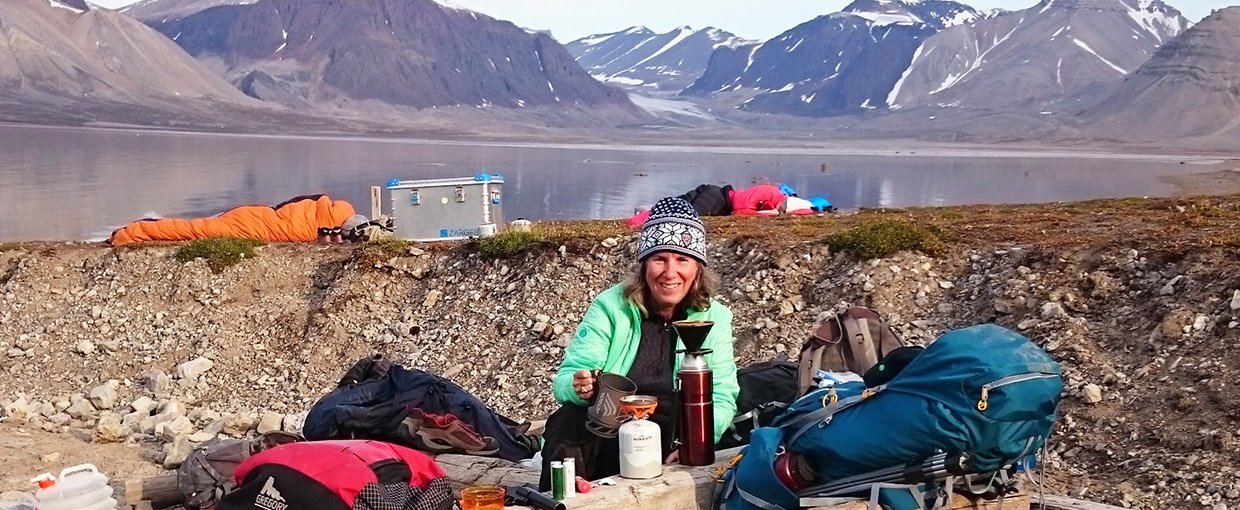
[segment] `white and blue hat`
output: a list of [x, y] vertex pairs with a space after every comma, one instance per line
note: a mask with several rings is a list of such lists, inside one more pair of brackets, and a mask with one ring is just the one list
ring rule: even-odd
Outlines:
[[643, 226], [639, 241], [637, 257], [641, 260], [658, 251], [673, 251], [691, 256], [705, 264], [707, 259], [706, 250], [706, 232], [698, 214], [689, 202], [677, 197], [669, 197], [660, 200], [652, 207], [650, 215]]

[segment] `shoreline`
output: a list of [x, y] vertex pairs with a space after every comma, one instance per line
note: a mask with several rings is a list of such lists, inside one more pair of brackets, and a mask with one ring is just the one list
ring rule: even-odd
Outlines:
[[[609, 150], [677, 153], [706, 151], [717, 154], [797, 155], [911, 157], [1010, 158], [1068, 158], [1122, 160], [1177, 161], [1196, 164], [1212, 164], [1240, 158], [1240, 150], [1202, 150], [1187, 148], [1152, 147], [1145, 151], [1129, 145], [1051, 146], [1040, 143], [957, 143], [889, 138], [823, 140], [818, 142], [780, 136], [796, 134], [771, 132], [769, 137], [754, 136], [752, 131], [730, 139], [725, 132], [708, 136], [667, 136], [667, 141], [661, 143], [644, 137], [669, 133], [608, 131], [588, 133], [595, 138], [616, 135], [616, 142], [580, 139], [574, 140], [572, 136], [532, 136], [529, 140], [517, 133], [499, 134], [495, 133], [452, 136], [412, 136], [400, 133], [300, 133], [232, 132], [185, 130], [125, 124], [69, 126], [0, 122], [0, 127], [57, 130], [86, 130], [174, 135], [309, 140], [344, 140], [419, 145], [460, 146], [482, 146], [516, 148]], [[867, 145], [878, 146], [872, 149], [855, 148]]]

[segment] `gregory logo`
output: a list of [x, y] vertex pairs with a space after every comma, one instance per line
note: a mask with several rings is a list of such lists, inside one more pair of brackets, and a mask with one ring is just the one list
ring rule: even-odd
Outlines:
[[281, 494], [274, 486], [274, 477], [269, 477], [256, 498], [255, 507], [266, 510], [286, 510], [288, 506]]

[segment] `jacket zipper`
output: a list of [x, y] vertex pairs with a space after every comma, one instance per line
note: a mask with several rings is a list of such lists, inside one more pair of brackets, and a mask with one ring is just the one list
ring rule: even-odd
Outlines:
[[1042, 372], [1026, 373], [1009, 376], [982, 385], [981, 390], [981, 397], [976, 406], [977, 409], [984, 412], [989, 406], [988, 402], [989, 392], [991, 389], [1027, 381], [1041, 379], [1058, 378], [1062, 377], [1057, 374]]

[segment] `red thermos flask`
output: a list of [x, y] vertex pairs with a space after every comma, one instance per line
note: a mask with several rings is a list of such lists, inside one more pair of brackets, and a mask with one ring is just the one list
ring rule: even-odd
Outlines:
[[704, 356], [712, 350], [701, 348], [713, 324], [711, 321], [678, 321], [673, 324], [685, 348], [680, 368], [677, 373], [680, 401], [679, 460], [682, 465], [700, 466], [713, 464], [715, 458], [715, 444], [713, 402], [713, 378]]

